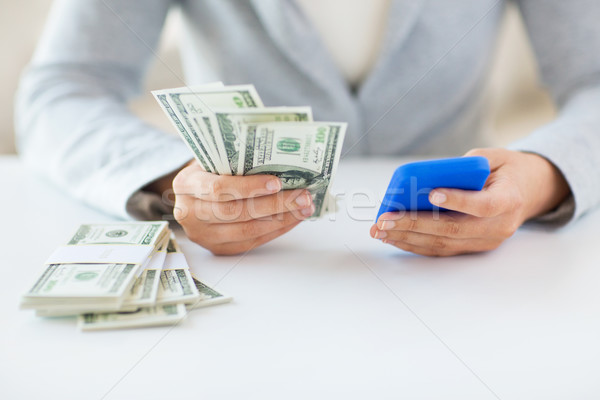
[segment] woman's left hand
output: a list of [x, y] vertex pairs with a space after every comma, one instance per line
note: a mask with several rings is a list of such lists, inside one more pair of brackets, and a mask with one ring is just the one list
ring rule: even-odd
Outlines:
[[526, 220], [543, 214], [553, 209], [563, 201], [570, 192], [569, 186], [560, 171], [546, 159], [538, 155], [501, 149], [476, 149], [468, 152], [465, 156], [483, 156], [489, 160], [491, 173], [482, 191], [470, 191], [440, 188], [432, 190], [429, 196], [430, 203], [452, 211], [440, 212], [423, 211], [415, 212], [391, 212], [382, 214], [376, 224], [371, 227], [370, 233], [372, 237], [407, 251], [428, 256], [447, 256], [493, 250], [513, 234]]

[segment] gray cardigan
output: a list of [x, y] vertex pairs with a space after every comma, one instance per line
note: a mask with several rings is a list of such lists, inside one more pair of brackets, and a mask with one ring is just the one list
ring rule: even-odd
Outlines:
[[[266, 105], [313, 105], [315, 119], [348, 121], [349, 127], [342, 156], [373, 155], [459, 155], [470, 148], [484, 145], [480, 125], [484, 102], [482, 93], [506, 1], [500, 0], [392, 0], [387, 31], [379, 58], [369, 76], [357, 90], [350, 89], [311, 24], [294, 0], [57, 0], [29, 69], [24, 74], [17, 100], [17, 130], [19, 151], [26, 162], [73, 195], [98, 208], [118, 216], [152, 217], [157, 202], [138, 190], [151, 181], [178, 168], [192, 157], [180, 139], [145, 124], [129, 112], [127, 102], [139, 93], [148, 64], [156, 55], [155, 51], [169, 7], [180, 5], [185, 19], [183, 54], [187, 85], [219, 80], [229, 83], [254, 83]], [[510, 147], [537, 153], [552, 161], [566, 176], [574, 196], [547, 219], [557, 222], [576, 218], [600, 202], [600, 23], [600, 3], [596, 0], [520, 0], [519, 4], [539, 63], [543, 80], [561, 109], [558, 118]]]

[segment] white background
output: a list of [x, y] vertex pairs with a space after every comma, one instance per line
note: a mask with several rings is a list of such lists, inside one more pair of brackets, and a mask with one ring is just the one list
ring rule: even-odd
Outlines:
[[[600, 264], [597, 253], [600, 210], [570, 226], [554, 232], [524, 227], [495, 251], [483, 254], [437, 259], [408, 254], [369, 238], [368, 231], [376, 211], [375, 199], [382, 195], [392, 170], [404, 160], [341, 160], [333, 192], [346, 194], [335, 217], [305, 222], [281, 238], [243, 256], [214, 257], [176, 232], [193, 272], [204, 282], [235, 298], [232, 303], [192, 311], [179, 326], [80, 333], [73, 319], [37, 319], [30, 310], [18, 310], [19, 296], [30, 287], [52, 249], [66, 242], [81, 222], [107, 221], [106, 217], [64, 196], [45, 183], [28, 175], [14, 160], [0, 157], [0, 187], [20, 187], [13, 195], [0, 197], [0, 209], [7, 210], [2, 222], [12, 229], [0, 229], [0, 322], [0, 399], [31, 399], [56, 400], [275, 399], [540, 400], [596, 400], [600, 398]], [[351, 196], [361, 192], [371, 194], [370, 201], [364, 196]]]

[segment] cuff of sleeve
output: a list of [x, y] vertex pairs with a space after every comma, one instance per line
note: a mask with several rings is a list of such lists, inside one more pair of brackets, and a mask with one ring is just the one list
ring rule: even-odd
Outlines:
[[[103, 170], [103, 177], [99, 177], [95, 182], [102, 181], [107, 183], [91, 188], [86, 196], [102, 209], [125, 219], [160, 219], [165, 215], [172, 213], [172, 206], [163, 202], [161, 197], [155, 194], [143, 192], [142, 188], [151, 182], [180, 168], [192, 159], [189, 151], [183, 143], [176, 138], [162, 133], [161, 139], [156, 141], [152, 146], [130, 152], [109, 168]], [[111, 188], [111, 193], [107, 193], [107, 188]]]
[[139, 220], [173, 220], [173, 206], [167, 203], [157, 194], [138, 190], [129, 198], [126, 204], [126, 212], [131, 218]]
[[532, 224], [543, 225], [556, 228], [564, 226], [574, 219], [575, 205], [574, 197], [570, 194], [562, 203], [553, 210], [547, 213], [532, 219], [525, 222], [528, 224]]
[[556, 209], [534, 220], [557, 225], [563, 225], [580, 217], [586, 212], [600, 203], [600, 170], [597, 159], [597, 155], [600, 150], [600, 119], [596, 111], [600, 108], [600, 87], [581, 92], [572, 98], [562, 111], [560, 116], [554, 121], [535, 131], [530, 135], [508, 146], [509, 149], [537, 154], [545, 158], [554, 164], [564, 176], [573, 194]]

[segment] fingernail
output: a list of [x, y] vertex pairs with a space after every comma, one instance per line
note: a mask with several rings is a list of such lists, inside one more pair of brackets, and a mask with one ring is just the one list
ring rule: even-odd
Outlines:
[[306, 216], [307, 217], [311, 216], [315, 212], [315, 208], [314, 205], [311, 205], [311, 207], [307, 208], [301, 210], [302, 215]]
[[395, 222], [390, 220], [384, 220], [382, 224], [382, 230], [388, 230], [393, 229], [394, 225], [395, 227]]
[[309, 194], [305, 194], [305, 195], [298, 196], [295, 200], [296, 204], [301, 207], [303, 208], [306, 207], [311, 204], [311, 197]]
[[273, 192], [278, 192], [281, 190], [282, 186], [281, 181], [278, 179], [271, 179], [266, 183], [266, 187], [268, 191]]
[[434, 204], [439, 205], [445, 202], [447, 199], [446, 195], [442, 193], [436, 191], [432, 191], [430, 197], [430, 202]]
[[382, 239], [386, 237], [387, 237], [387, 232], [378, 230], [377, 232], [376, 230], [375, 237], [377, 239]]

